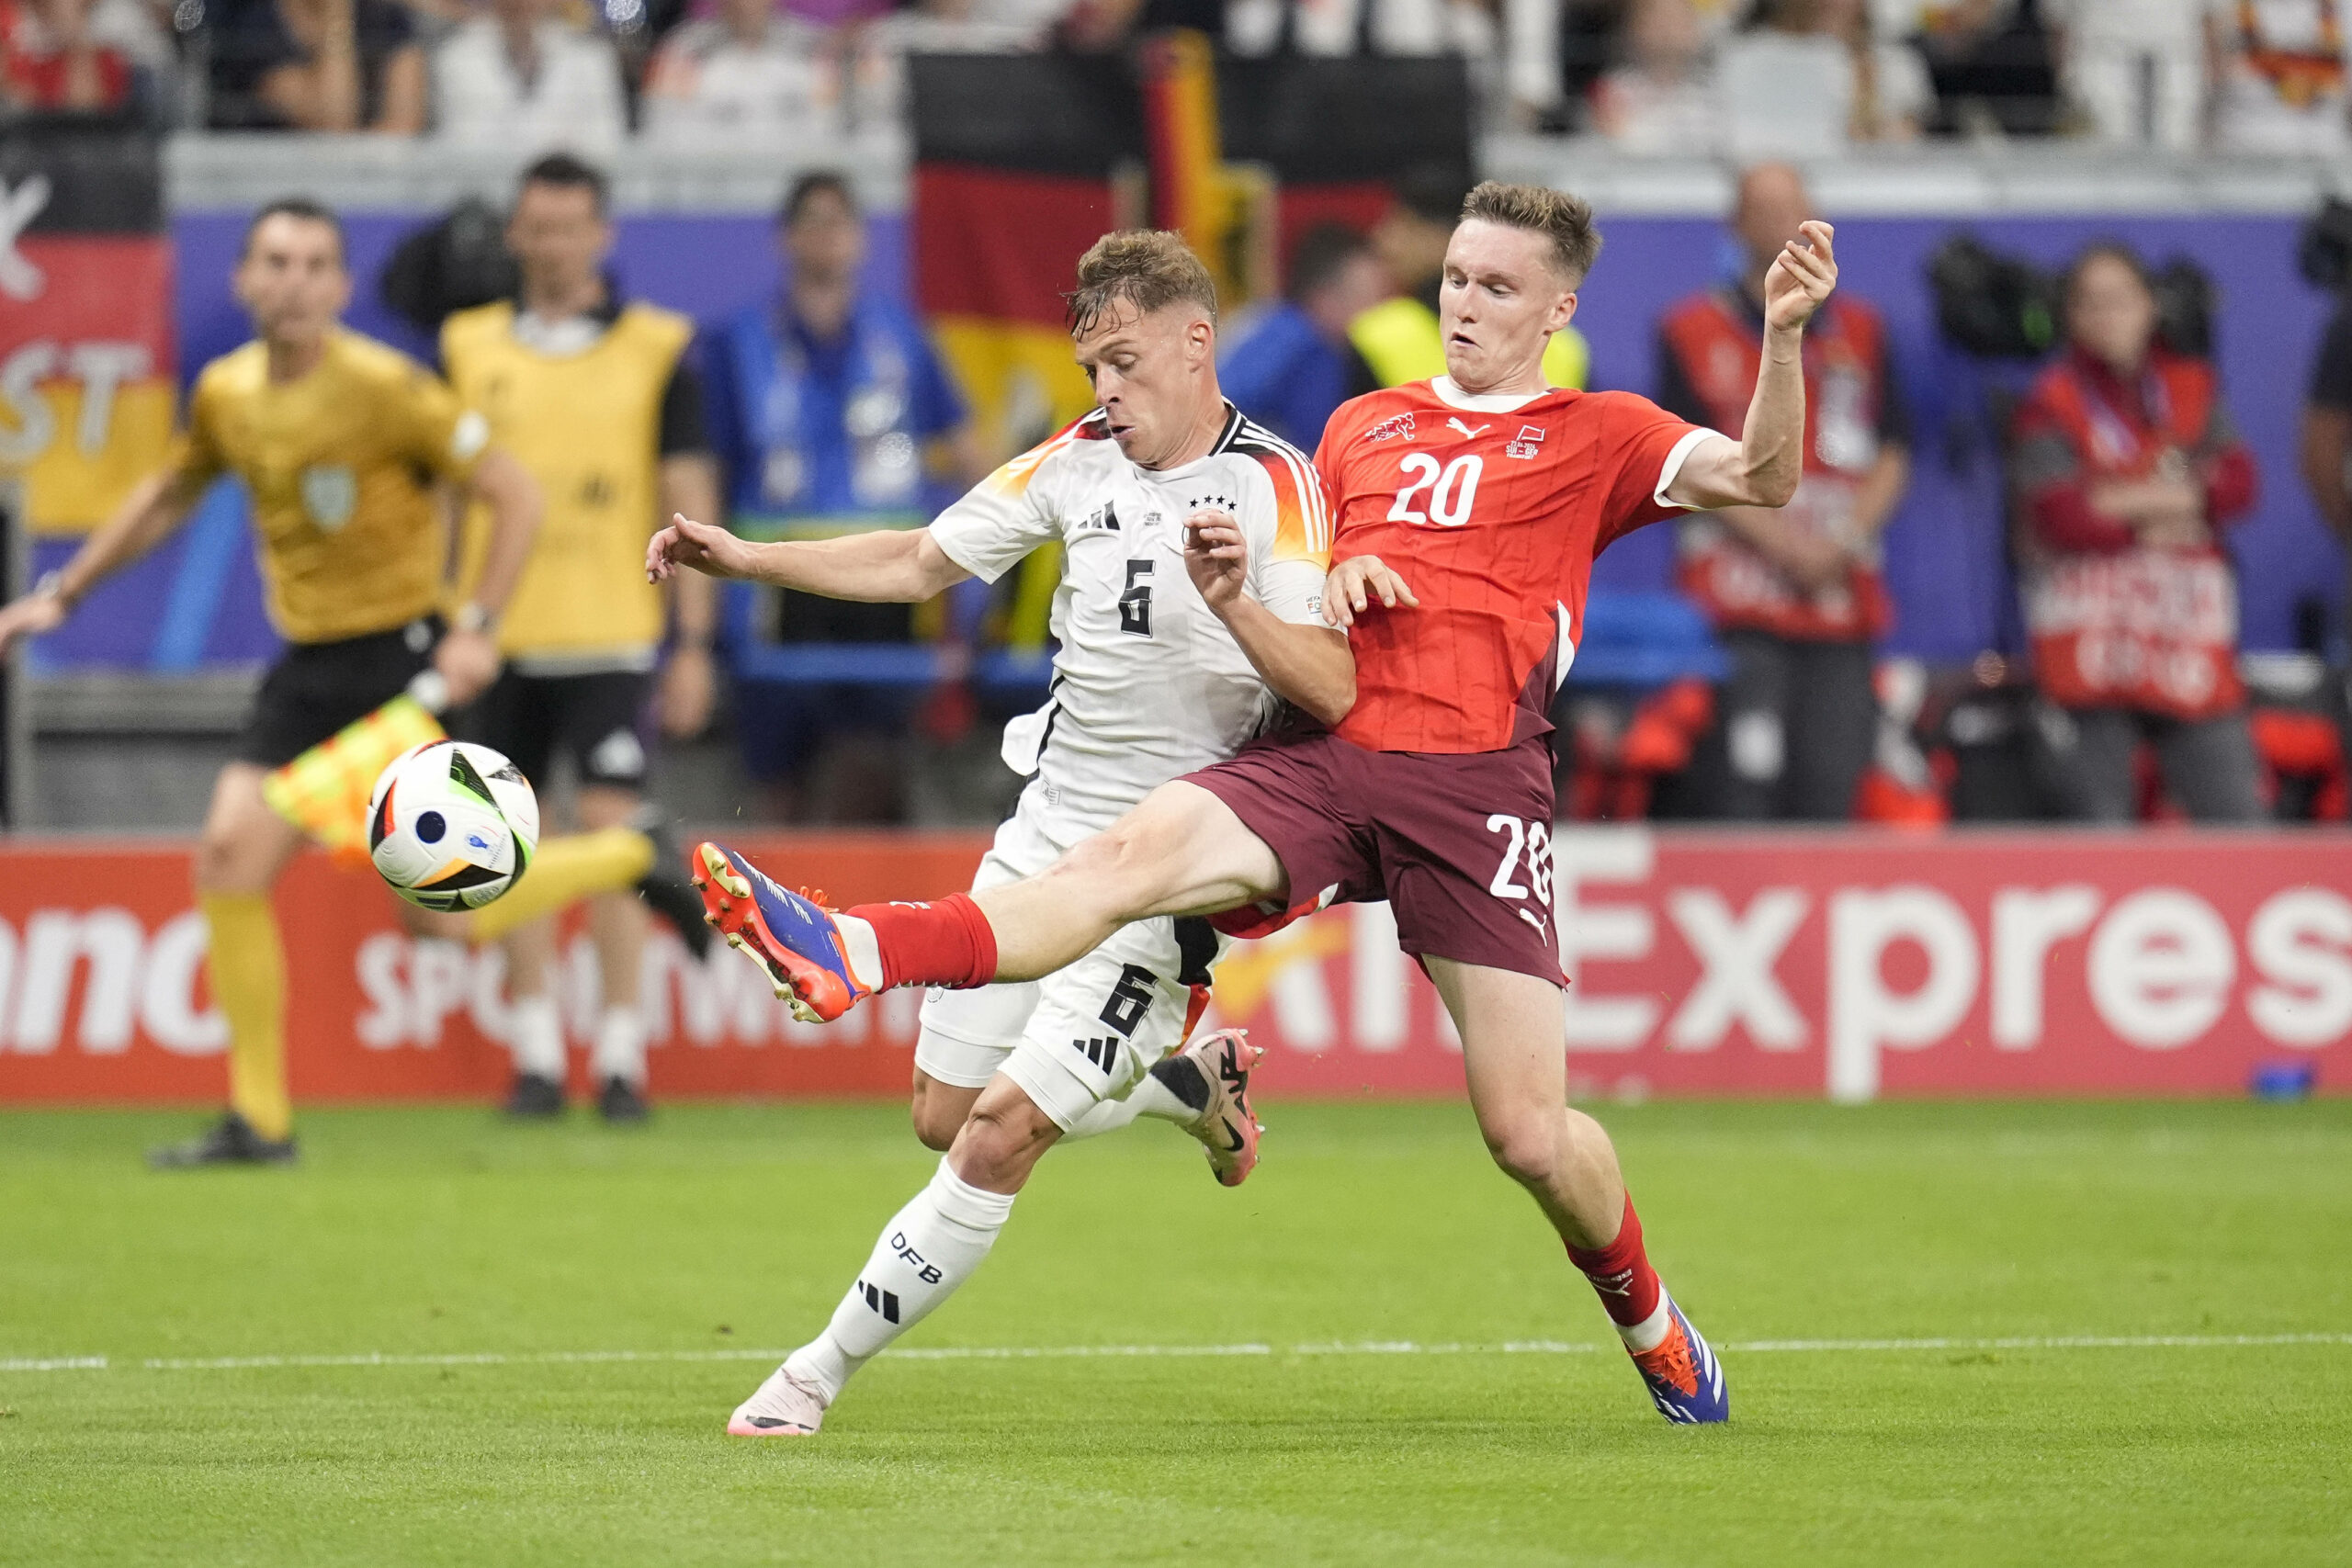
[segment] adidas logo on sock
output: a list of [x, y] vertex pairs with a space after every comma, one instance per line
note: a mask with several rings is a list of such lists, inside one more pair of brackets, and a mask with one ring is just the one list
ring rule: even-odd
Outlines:
[[870, 1308], [877, 1313], [889, 1324], [896, 1325], [900, 1321], [899, 1300], [895, 1293], [879, 1290], [861, 1279], [855, 1288]]
[[1073, 1048], [1087, 1058], [1098, 1070], [1107, 1075], [1111, 1072], [1117, 1056], [1119, 1043], [1115, 1038], [1105, 1037], [1088, 1040], [1084, 1039], [1073, 1041]]

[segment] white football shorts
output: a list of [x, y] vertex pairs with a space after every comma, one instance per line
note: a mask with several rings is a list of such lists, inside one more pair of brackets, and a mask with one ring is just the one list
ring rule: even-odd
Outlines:
[[[1064, 1131], [1101, 1100], [1123, 1098], [1162, 1056], [1182, 1044], [1204, 997], [1211, 967], [1229, 943], [1203, 920], [1160, 918], [1127, 925], [1087, 955], [1042, 980], [929, 991], [922, 1010], [915, 1066], [941, 1083], [978, 1089], [1002, 1070]], [[974, 892], [1035, 874], [1057, 857], [1062, 849], [1033, 817], [1033, 789], [1000, 829], [972, 883]]]

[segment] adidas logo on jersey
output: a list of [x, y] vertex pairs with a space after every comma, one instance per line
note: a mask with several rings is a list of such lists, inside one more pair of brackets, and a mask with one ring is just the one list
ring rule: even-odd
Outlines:
[[1540, 444], [1544, 441], [1545, 433], [1543, 427], [1524, 424], [1517, 436], [1506, 445], [1505, 451], [1510, 457], [1532, 460], [1540, 455]]
[[1121, 525], [1116, 514], [1114, 503], [1106, 502], [1082, 521], [1079, 525], [1079, 531], [1098, 530], [1114, 533], [1119, 531]]
[[1102, 1038], [1073, 1040], [1073, 1048], [1100, 1071], [1107, 1075], [1111, 1072], [1117, 1056], [1119, 1043], [1115, 1038]]
[[1415, 414], [1408, 411], [1385, 421], [1367, 431], [1363, 438], [1367, 442], [1376, 442], [1396, 438], [1411, 439], [1415, 434]]

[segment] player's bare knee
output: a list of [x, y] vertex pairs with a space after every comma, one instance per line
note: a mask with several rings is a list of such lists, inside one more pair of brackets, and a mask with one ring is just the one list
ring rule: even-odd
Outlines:
[[1528, 1112], [1487, 1122], [1481, 1126], [1487, 1146], [1497, 1166], [1515, 1181], [1531, 1188], [1549, 1187], [1560, 1173], [1567, 1153], [1563, 1127], [1556, 1113]]
[[207, 893], [230, 894], [266, 891], [272, 879], [267, 874], [267, 846], [256, 841], [257, 834], [236, 826], [221, 827], [208, 824], [199, 840], [193, 870], [197, 888]]
[[1162, 874], [1167, 851], [1149, 825], [1134, 825], [1124, 818], [1102, 832], [1080, 842], [1047, 874], [1058, 874], [1074, 901], [1107, 919], [1117, 919], [1149, 907]]
[[964, 1121], [950, 1147], [951, 1165], [961, 1179], [990, 1190], [1016, 1190], [1060, 1130], [1023, 1095], [984, 1095]]
[[917, 1139], [925, 1148], [944, 1153], [952, 1147], [968, 1112], [968, 1107], [961, 1102], [961, 1097], [956, 1097], [956, 1103], [950, 1103], [948, 1098], [933, 1092], [929, 1085], [918, 1082], [910, 1100], [910, 1118]]

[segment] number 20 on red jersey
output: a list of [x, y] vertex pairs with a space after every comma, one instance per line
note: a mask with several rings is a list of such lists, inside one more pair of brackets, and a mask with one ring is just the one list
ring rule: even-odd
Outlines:
[[1427, 452], [1412, 451], [1400, 455], [1401, 484], [1386, 520], [1424, 526], [1460, 527], [1469, 521], [1483, 468], [1483, 457], [1476, 454], [1461, 455], [1445, 461]]

